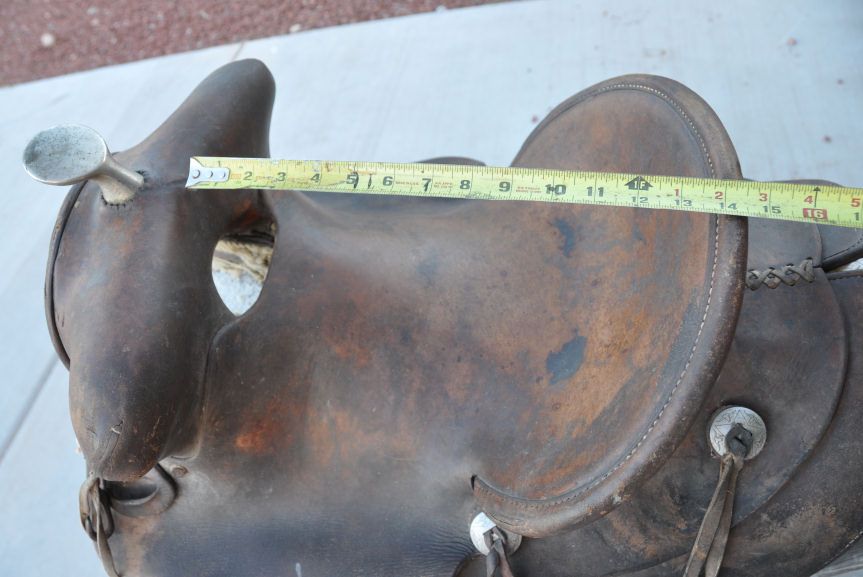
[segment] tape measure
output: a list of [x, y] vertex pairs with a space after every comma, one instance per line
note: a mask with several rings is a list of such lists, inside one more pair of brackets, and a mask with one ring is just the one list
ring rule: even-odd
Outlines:
[[265, 189], [362, 194], [494, 200], [533, 201], [688, 211], [817, 223], [863, 229], [862, 211], [863, 189], [831, 186], [647, 175], [639, 174], [440, 164], [286, 160], [208, 157], [192, 157], [186, 187], [196, 189]]

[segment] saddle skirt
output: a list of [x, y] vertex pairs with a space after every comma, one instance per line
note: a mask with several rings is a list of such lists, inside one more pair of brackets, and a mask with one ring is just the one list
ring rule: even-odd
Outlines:
[[[718, 464], [705, 433], [717, 408], [740, 404], [759, 412], [770, 430], [766, 449], [742, 469], [724, 566], [730, 575], [808, 575], [843, 550], [863, 529], [859, 468], [863, 453], [854, 422], [863, 404], [861, 308], [863, 276], [834, 271], [860, 255], [848, 233], [804, 225], [681, 212], [525, 203], [256, 191], [188, 191], [183, 188], [189, 155], [266, 157], [275, 82], [258, 61], [240, 61], [213, 72], [154, 134], [117, 158], [145, 175], [145, 188], [124, 206], [106, 204], [95, 181], [71, 189], [54, 232], [46, 288], [47, 316], [57, 350], [70, 369], [70, 410], [89, 476], [100, 484], [105, 508], [90, 525], [108, 570], [125, 575], [471, 576], [486, 570], [467, 529], [481, 511], [508, 535], [524, 537], [508, 558], [516, 575], [667, 575], [681, 572], [716, 483]], [[562, 103], [533, 131], [512, 163], [516, 166], [738, 179], [742, 176], [731, 141], [711, 108], [693, 92], [669, 79], [635, 74], [603, 82]], [[216, 244], [223, 238], [272, 244], [272, 257], [258, 301], [239, 317], [226, 308], [213, 284], [211, 265]], [[806, 261], [812, 280], [750, 291], [747, 278], [770, 279], [770, 268]]]

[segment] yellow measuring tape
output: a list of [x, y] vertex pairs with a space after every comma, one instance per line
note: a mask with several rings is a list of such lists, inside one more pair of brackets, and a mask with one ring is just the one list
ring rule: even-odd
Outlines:
[[863, 189], [832, 186], [776, 183], [638, 174], [439, 164], [317, 161], [207, 157], [191, 157], [187, 189], [269, 189], [468, 199], [533, 201], [678, 210], [818, 223], [863, 229], [862, 207]]

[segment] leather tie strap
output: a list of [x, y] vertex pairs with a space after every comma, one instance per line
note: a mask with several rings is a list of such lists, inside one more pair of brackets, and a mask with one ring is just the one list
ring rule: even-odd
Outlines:
[[720, 569], [730, 531], [734, 500], [738, 475], [744, 464], [744, 460], [752, 445], [752, 434], [740, 424], [735, 424], [726, 435], [726, 442], [729, 450], [721, 457], [719, 481], [709, 504], [683, 573], [684, 577], [699, 577], [703, 569], [705, 577], [716, 577]]
[[96, 544], [97, 552], [105, 570], [109, 577], [121, 577], [114, 566], [113, 557], [108, 542], [109, 537], [113, 534], [114, 526], [109, 497], [102, 485], [101, 479], [92, 474], [82, 485], [79, 494], [79, 506], [82, 525], [85, 531]]
[[486, 577], [514, 577], [506, 555], [506, 538], [502, 531], [497, 527], [493, 527], [483, 535], [487, 547], [489, 551], [486, 557]]
[[746, 284], [749, 289], [756, 290], [763, 285], [771, 289], [776, 289], [781, 283], [792, 287], [799, 281], [804, 281], [811, 284], [815, 279], [814, 264], [812, 258], [806, 258], [797, 265], [789, 264], [778, 267], [770, 267], [764, 270], [758, 270], [752, 269], [747, 272], [746, 277]]

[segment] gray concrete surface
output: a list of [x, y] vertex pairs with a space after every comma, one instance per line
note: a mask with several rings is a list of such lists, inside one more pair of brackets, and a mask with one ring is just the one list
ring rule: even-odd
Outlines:
[[562, 99], [602, 79], [634, 71], [670, 76], [692, 87], [715, 108], [735, 142], [745, 175], [757, 179], [817, 177], [863, 187], [863, 165], [859, 160], [863, 85], [863, 4], [850, 0], [818, 4], [806, 1], [694, 3], [683, 0], [596, 2], [545, 0], [448, 11], [313, 31], [159, 58], [0, 89], [0, 167], [6, 183], [0, 214], [0, 304], [5, 314], [0, 317], [0, 512], [0, 575], [99, 575], [102, 571], [89, 543], [77, 524], [76, 497], [84, 472], [68, 419], [65, 371], [56, 360], [47, 335], [42, 306], [42, 283], [48, 240], [64, 192], [31, 182], [20, 167], [21, 152], [32, 133], [57, 123], [80, 122], [100, 130], [115, 150], [132, 145], [156, 128], [202, 78], [219, 65], [238, 58], [257, 57], [269, 64], [279, 84], [271, 139], [274, 157], [406, 161], [446, 154], [473, 156], [491, 164], [507, 164], [537, 121]]

